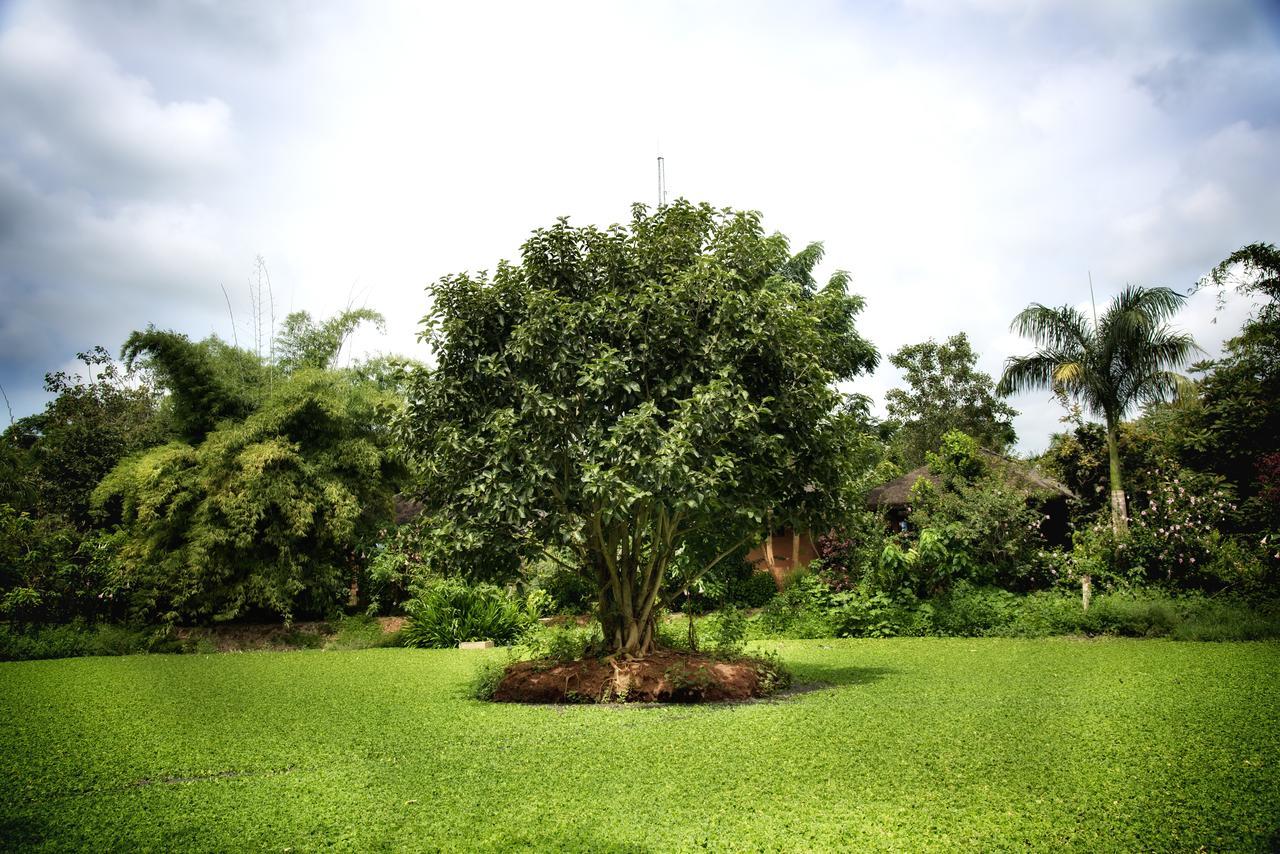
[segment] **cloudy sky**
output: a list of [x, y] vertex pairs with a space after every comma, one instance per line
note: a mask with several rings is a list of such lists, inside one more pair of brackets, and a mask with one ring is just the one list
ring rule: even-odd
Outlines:
[[[764, 211], [767, 225], [801, 243], [824, 240], [830, 268], [847, 268], [869, 305], [860, 325], [886, 356], [904, 344], [966, 331], [990, 373], [1027, 346], [1008, 333], [1009, 318], [1029, 302], [1087, 304], [1090, 271], [1100, 304], [1127, 282], [1188, 288], [1215, 262], [1245, 242], [1280, 241], [1280, 13], [1266, 2], [1034, 2], [911, 0], [858, 3], [516, 3], [0, 2], [0, 380], [17, 417], [42, 407], [41, 377], [96, 343], [116, 351], [130, 330], [149, 324], [248, 342], [250, 281], [258, 255], [269, 269], [279, 317], [293, 308], [324, 315], [352, 303], [379, 309], [390, 319], [387, 336], [361, 335], [357, 348], [425, 356], [415, 339], [427, 282], [514, 256], [527, 231], [560, 215], [601, 226], [627, 218], [629, 203], [655, 201], [655, 155], [665, 155], [671, 195]], [[1180, 320], [1212, 354], [1249, 309], [1236, 299], [1220, 314], [1205, 293], [1192, 299]], [[1022, 451], [1042, 449], [1062, 414], [1042, 394], [1017, 398]], [[888, 364], [855, 387], [879, 400], [899, 379]]]

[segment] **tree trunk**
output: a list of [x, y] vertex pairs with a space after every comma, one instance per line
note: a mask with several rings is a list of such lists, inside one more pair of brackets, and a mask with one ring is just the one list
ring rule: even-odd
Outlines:
[[1110, 501], [1113, 530], [1117, 537], [1123, 538], [1127, 536], [1128, 530], [1127, 504], [1123, 484], [1118, 442], [1118, 427], [1114, 424], [1107, 424], [1107, 442], [1109, 458], [1110, 490]]
[[[631, 588], [632, 579], [625, 575], [618, 577], [609, 568], [602, 555], [595, 553], [593, 557], [599, 587], [598, 616], [602, 627], [604, 646], [611, 654], [639, 658], [651, 654], [655, 649], [657, 608], [651, 608], [647, 616], [642, 615], [645, 592]], [[626, 587], [623, 600], [619, 600], [614, 587], [615, 581]]]
[[601, 613], [601, 620], [606, 645], [613, 654], [639, 658], [650, 654], [655, 650], [656, 627], [656, 617], [652, 614], [643, 621], [633, 616], [629, 618], [617, 613]]
[[1087, 611], [1090, 605], [1092, 596], [1092, 579], [1090, 574], [1086, 573], [1082, 575], [1081, 582], [1082, 602], [1083, 610]]

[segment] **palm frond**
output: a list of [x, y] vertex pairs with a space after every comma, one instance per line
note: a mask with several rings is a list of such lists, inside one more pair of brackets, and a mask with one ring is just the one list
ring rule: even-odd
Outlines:
[[1062, 360], [1059, 353], [1040, 352], [1024, 357], [1011, 357], [1006, 360], [1001, 378], [996, 387], [996, 394], [1005, 395], [1041, 389], [1051, 389], [1056, 387], [1054, 374]]
[[1011, 323], [1011, 330], [1031, 339], [1039, 346], [1063, 349], [1071, 348], [1088, 349], [1088, 344], [1093, 336], [1088, 320], [1077, 310], [1069, 306], [1051, 308], [1034, 302], [1017, 315]]

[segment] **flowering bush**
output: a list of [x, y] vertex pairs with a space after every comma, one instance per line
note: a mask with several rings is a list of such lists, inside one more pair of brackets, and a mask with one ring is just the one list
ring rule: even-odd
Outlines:
[[1221, 544], [1221, 528], [1236, 507], [1226, 489], [1200, 486], [1184, 472], [1157, 469], [1153, 488], [1135, 498], [1128, 542], [1117, 543], [1117, 551], [1131, 550], [1125, 562], [1143, 569], [1145, 580], [1186, 583], [1206, 580], [1206, 568]]
[[1155, 583], [1184, 587], [1233, 588], [1243, 589], [1253, 586], [1264, 569], [1251, 564], [1252, 550], [1238, 548], [1221, 533], [1236, 508], [1229, 490], [1176, 468], [1158, 468], [1153, 474], [1151, 488], [1131, 497], [1128, 537], [1115, 537], [1107, 514], [1099, 514], [1091, 524], [1076, 531], [1071, 562], [1074, 576], [1088, 573], [1104, 587], [1127, 586]]

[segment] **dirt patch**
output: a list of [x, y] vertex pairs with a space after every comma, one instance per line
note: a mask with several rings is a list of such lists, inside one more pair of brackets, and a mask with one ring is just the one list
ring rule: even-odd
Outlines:
[[786, 676], [775, 663], [753, 659], [724, 660], [696, 654], [662, 651], [642, 659], [630, 660], [588, 659], [566, 662], [540, 660], [516, 662], [509, 666], [493, 695], [493, 700], [500, 702], [549, 703], [650, 702], [693, 703], [739, 701], [770, 695], [787, 684]]
[[403, 626], [407, 618], [403, 616], [390, 616], [386, 617], [380, 617], [376, 619], [380, 625], [383, 634], [391, 634], [399, 631]]

